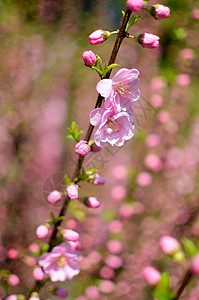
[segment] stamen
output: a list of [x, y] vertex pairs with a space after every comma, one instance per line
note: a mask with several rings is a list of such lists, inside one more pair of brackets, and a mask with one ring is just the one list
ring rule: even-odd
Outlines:
[[116, 92], [115, 93], [116, 95], [118, 91], [124, 98], [126, 98], [131, 95], [131, 90], [130, 92], [131, 86], [129, 85], [125, 85], [125, 83], [121, 82], [123, 83], [119, 83], [115, 85]]
[[57, 260], [57, 265], [60, 267], [64, 267], [67, 263], [67, 261], [65, 257], [61, 256], [59, 256]]

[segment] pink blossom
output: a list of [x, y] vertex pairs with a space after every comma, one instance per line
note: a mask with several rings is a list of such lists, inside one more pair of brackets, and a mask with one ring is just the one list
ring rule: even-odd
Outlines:
[[97, 91], [101, 94], [102, 97], [105, 97], [105, 102], [104, 106], [106, 109], [109, 108], [113, 107], [116, 112], [120, 112], [121, 110], [126, 111], [128, 110], [128, 106], [132, 104], [132, 102], [138, 100], [140, 95], [140, 93], [136, 85], [138, 81], [139, 71], [136, 69], [131, 69], [121, 68], [112, 79], [104, 79], [98, 82], [97, 86], [96, 87]]
[[157, 36], [153, 34], [149, 33], [143, 33], [138, 36], [138, 41], [143, 47], [148, 48], [150, 49], [159, 47], [159, 39], [161, 39]]
[[151, 133], [153, 134], [149, 134], [146, 138], [145, 142], [147, 146], [147, 147], [151, 148], [155, 148], [155, 147], [159, 146], [160, 142], [160, 138], [159, 135], [154, 133], [155, 134]]
[[144, 162], [146, 166], [147, 167], [153, 171], [156, 172], [160, 171], [162, 168], [162, 163], [158, 156], [157, 155], [153, 153], [150, 153], [145, 157]]
[[110, 253], [115, 254], [119, 254], [121, 252], [122, 248], [121, 242], [117, 240], [109, 240], [107, 243], [107, 248]]
[[74, 242], [72, 241], [68, 241], [68, 244], [71, 246], [72, 250], [79, 250], [81, 247], [81, 245], [79, 241]]
[[177, 82], [180, 86], [184, 86], [185, 87], [190, 85], [191, 83], [191, 79], [189, 75], [185, 74], [179, 74], [177, 77]]
[[90, 123], [94, 126], [100, 125], [94, 136], [94, 139], [97, 146], [101, 147], [105, 147], [109, 143], [113, 146], [123, 146], [126, 141], [130, 139], [134, 136], [134, 130], [135, 126], [132, 123], [132, 117], [127, 112], [123, 112], [115, 113], [113, 109], [104, 110], [103, 108], [96, 108], [91, 112], [90, 117]]
[[163, 105], [163, 97], [161, 95], [157, 94], [153, 94], [150, 99], [150, 103], [154, 106], [152, 107], [159, 108]]
[[39, 226], [38, 226], [36, 230], [36, 234], [37, 238], [42, 239], [48, 236], [49, 232], [49, 230], [47, 226], [45, 225], [41, 225]]
[[111, 190], [111, 195], [114, 200], [118, 201], [122, 201], [126, 196], [126, 188], [122, 185], [118, 185], [114, 186]]
[[47, 198], [47, 201], [52, 204], [53, 204], [57, 202], [61, 199], [61, 193], [59, 191], [55, 190], [50, 193], [49, 194]]
[[28, 247], [30, 251], [38, 252], [39, 253], [40, 252], [40, 248], [39, 247], [37, 244], [30, 244], [32, 245], [28, 245], [30, 246]]
[[89, 43], [92, 45], [100, 44], [104, 42], [105, 40], [111, 36], [111, 33], [108, 31], [104, 31], [100, 29], [95, 31], [89, 35]]
[[107, 280], [102, 280], [99, 285], [99, 290], [103, 293], [104, 293], [108, 294], [113, 292], [115, 288], [115, 285], [113, 281]]
[[192, 18], [195, 20], [199, 20], [199, 9], [194, 9], [192, 12]]
[[91, 208], [96, 208], [100, 207], [101, 203], [96, 197], [89, 196], [91, 197], [86, 198], [85, 204], [87, 204], [85, 205]]
[[86, 66], [91, 67], [96, 64], [97, 60], [97, 58], [95, 54], [94, 55], [93, 51], [89, 50], [88, 51], [84, 51], [82, 56], [83, 58], [84, 63]]
[[61, 288], [56, 288], [55, 291], [55, 295], [61, 298], [66, 298], [68, 295], [68, 293], [65, 289]]
[[6, 296], [6, 300], [17, 300], [17, 296], [15, 295], [11, 295], [7, 297]]
[[90, 286], [86, 288], [85, 293], [86, 296], [91, 299], [99, 299], [100, 296], [98, 288], [95, 286]]
[[128, 218], [132, 217], [132, 216], [135, 212], [134, 206], [131, 204], [125, 203], [120, 207], [119, 214], [120, 216], [124, 218]]
[[144, 278], [147, 282], [147, 283], [151, 285], [155, 285], [160, 281], [161, 277], [161, 273], [156, 269], [150, 266], [148, 266], [143, 269], [143, 274]]
[[191, 269], [194, 274], [199, 275], [199, 253], [197, 253], [192, 262]]
[[142, 187], [145, 187], [151, 185], [152, 181], [152, 177], [150, 173], [146, 172], [142, 172], [140, 173], [139, 173], [136, 179], [138, 185]]
[[66, 188], [69, 198], [73, 200], [78, 198], [78, 185], [70, 184], [67, 188], [67, 190]]
[[39, 281], [43, 280], [45, 274], [44, 273], [40, 267], [36, 267], [33, 271], [33, 276], [35, 279], [35, 280]]
[[122, 180], [126, 178], [128, 172], [126, 167], [123, 165], [119, 165], [115, 166], [113, 170], [113, 174], [114, 178], [116, 178], [118, 180]]
[[159, 4], [152, 6], [153, 7], [152, 14], [156, 20], [168, 18], [170, 15], [170, 11], [169, 7]]
[[70, 229], [66, 229], [63, 235], [63, 236], [66, 240], [75, 242], [79, 240], [79, 233], [78, 233], [75, 231]]
[[12, 286], [18, 285], [20, 282], [20, 280], [18, 276], [14, 274], [11, 274], [8, 278], [8, 284]]
[[111, 279], [115, 276], [115, 272], [111, 267], [105, 266], [101, 268], [100, 271], [100, 276], [105, 279]]
[[142, 0], [128, 0], [127, 3], [127, 4], [131, 11], [138, 11], [143, 8], [144, 4], [144, 1]]
[[12, 248], [13, 249], [9, 249], [7, 252], [7, 254], [8, 258], [13, 260], [17, 258], [18, 256], [18, 251], [16, 249]]
[[77, 143], [75, 147], [75, 151], [79, 156], [83, 156], [87, 154], [91, 149], [87, 144], [87, 141], [81, 140], [81, 141]]
[[172, 254], [174, 252], [180, 248], [180, 245], [178, 241], [174, 238], [170, 236], [163, 236], [160, 240], [160, 246], [163, 252], [168, 255]]
[[79, 273], [79, 269], [78, 262], [80, 260], [81, 256], [79, 252], [73, 249], [72, 248], [69, 243], [63, 243], [58, 246], [53, 248], [51, 252], [43, 254], [39, 259], [39, 265], [42, 266], [45, 273], [47, 275], [50, 277], [52, 282], [60, 281], [64, 281], [67, 279], [71, 279]]
[[168, 111], [163, 110], [160, 112], [159, 113], [157, 117], [160, 123], [167, 123], [169, 121], [170, 117], [170, 115]]
[[123, 227], [122, 222], [121, 222], [118, 220], [114, 220], [110, 222], [108, 226], [108, 230], [112, 233], [119, 233], [121, 232]]
[[98, 173], [95, 173], [94, 175], [93, 184], [96, 185], [104, 185], [106, 181], [105, 179], [101, 177]]
[[106, 264], [110, 267], [114, 269], [117, 269], [121, 267], [123, 263], [122, 258], [118, 256], [114, 255], [108, 255], [106, 259], [105, 260]]

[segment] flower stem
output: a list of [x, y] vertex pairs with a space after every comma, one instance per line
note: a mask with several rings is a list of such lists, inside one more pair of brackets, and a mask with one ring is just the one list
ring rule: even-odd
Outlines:
[[[108, 65], [112, 64], [115, 62], [118, 52], [123, 40], [126, 36], [126, 34], [125, 30], [128, 20], [130, 19], [131, 11], [129, 8], [127, 8], [124, 15], [121, 26], [119, 30], [119, 31], [113, 33], [118, 33], [112, 52], [109, 61]], [[50, 237], [49, 244], [49, 250], [50, 252], [55, 245], [56, 238], [58, 231], [58, 227], [61, 225], [62, 221], [61, 219], [55, 226], [52, 232], [51, 239]], [[79, 156], [79, 158], [77, 162], [75, 171], [72, 178], [72, 182], [74, 179], [79, 177], [79, 175], [81, 168], [83, 164], [84, 158], [83, 156]], [[68, 206], [70, 202], [70, 198], [66, 195], [63, 205], [59, 214], [60, 217], [65, 215], [67, 211]], [[85, 140], [88, 142], [89, 141], [93, 131], [94, 127], [90, 123], [89, 125], [85, 136]], [[96, 103], [95, 108], [101, 107], [103, 99], [103, 98], [99, 93]], [[33, 289], [38, 292], [42, 287], [42, 285], [37, 281], [35, 284]], [[108, 72], [107, 72], [105, 77], [107, 80], [110, 76], [112, 69]]]
[[191, 280], [193, 276], [193, 275], [190, 269], [188, 269], [185, 274], [179, 287], [176, 293], [176, 296], [171, 300], [178, 300], [186, 287], [189, 283]]

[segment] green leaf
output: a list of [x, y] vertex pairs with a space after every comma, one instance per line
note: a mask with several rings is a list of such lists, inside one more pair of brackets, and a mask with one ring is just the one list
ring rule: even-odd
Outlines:
[[170, 300], [171, 299], [169, 293], [164, 291], [159, 290], [155, 290], [153, 293], [153, 296], [160, 300]]
[[45, 223], [49, 223], [49, 224], [53, 223], [52, 220], [48, 219], [47, 220], [46, 218]]
[[98, 169], [96, 168], [91, 168], [87, 171], [86, 172], [87, 175], [91, 175], [98, 172]]
[[66, 174], [65, 173], [64, 178], [66, 185], [67, 187], [71, 182], [71, 181], [70, 177]]
[[157, 286], [157, 289], [164, 290], [164, 291], [168, 291], [170, 287], [170, 281], [169, 276], [166, 272], [164, 273], [163, 273], [159, 282]]
[[94, 66], [92, 66], [92, 69], [95, 69], [98, 73], [101, 77], [103, 74], [103, 72], [98, 68]]
[[58, 222], [64, 220], [64, 216], [61, 216], [57, 217], [56, 221]]
[[96, 54], [98, 65], [99, 63], [99, 67], [102, 72], [103, 69], [102, 64], [102, 60], [100, 56]]
[[49, 248], [49, 244], [44, 244], [41, 249], [42, 253], [43, 254], [47, 252], [48, 252]]
[[141, 18], [138, 14], [137, 16], [133, 16], [128, 22], [126, 27], [126, 31], [128, 31], [135, 23], [141, 19]]
[[40, 253], [35, 251], [33, 251], [31, 250], [30, 252], [37, 257], [41, 256], [40, 255]]
[[125, 11], [122, 10], [123, 11], [121, 11], [124, 18], [125, 15]]
[[69, 134], [68, 136], [67, 134], [67, 138], [72, 139], [74, 139], [73, 135]]
[[197, 254], [198, 250], [198, 249], [194, 243], [190, 240], [186, 238], [183, 238], [182, 240], [182, 244], [189, 257], [192, 258]]
[[81, 134], [85, 131], [81, 130], [78, 132], [78, 127], [75, 121], [74, 120], [71, 124], [71, 128], [68, 127], [68, 130], [70, 134], [66, 136], [69, 137], [67, 138], [73, 139], [77, 142], [79, 142], [79, 138], [80, 134]]
[[56, 221], [56, 219], [52, 211], [50, 211], [50, 214], [52, 218], [54, 224]]

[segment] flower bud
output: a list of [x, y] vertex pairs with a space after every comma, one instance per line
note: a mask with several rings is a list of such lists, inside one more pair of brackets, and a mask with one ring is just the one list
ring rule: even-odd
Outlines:
[[94, 175], [93, 184], [96, 185], [104, 185], [106, 181], [105, 180], [105, 179], [101, 177], [98, 173], [95, 173]]
[[7, 255], [9, 259], [13, 259], [11, 260], [17, 259], [18, 255], [18, 251], [16, 249], [12, 248], [13, 249], [9, 249], [7, 252]]
[[101, 203], [96, 197], [94, 197], [90, 196], [90, 197], [83, 198], [85, 199], [83, 200], [85, 205], [90, 208], [96, 208], [100, 207]]
[[47, 198], [47, 201], [52, 204], [53, 204], [57, 202], [61, 199], [61, 193], [59, 191], [55, 190], [50, 193], [49, 194]]
[[195, 275], [199, 275], [199, 253], [197, 253], [192, 262], [191, 269], [192, 273], [197, 274]]
[[45, 225], [41, 225], [39, 226], [38, 226], [36, 230], [36, 234], [37, 238], [42, 239], [48, 236], [49, 232], [49, 230], [47, 226]]
[[151, 6], [150, 6], [146, 8], [147, 12], [151, 14], [156, 20], [168, 18], [170, 15], [170, 11], [169, 7], [159, 4]]
[[68, 295], [68, 293], [65, 289], [61, 288], [56, 288], [54, 294], [55, 292], [55, 295], [61, 298], [66, 298]]
[[94, 51], [89, 50], [88, 51], [84, 51], [82, 56], [83, 58], [84, 64], [89, 67], [91, 67], [95, 65], [97, 61], [97, 57], [96, 56], [93, 52]]
[[104, 42], [105, 40], [111, 36], [111, 33], [108, 31], [104, 31], [100, 29], [93, 32], [93, 33], [89, 35], [89, 43], [92, 45], [100, 44]]
[[162, 250], [165, 254], [170, 255], [174, 253], [175, 252], [180, 249], [180, 245], [178, 241], [174, 238], [170, 236], [163, 236], [160, 240], [160, 246]]
[[68, 230], [65, 230], [63, 236], [66, 240], [70, 241], [75, 242], [79, 240], [79, 233], [78, 233], [75, 231], [70, 229], [66, 229]]
[[161, 39], [157, 36], [150, 33], [142, 33], [144, 34], [140, 34], [137, 38], [138, 43], [140, 43], [143, 47], [148, 48], [150, 49], [159, 47], [159, 39]]
[[157, 285], [161, 278], [161, 273], [156, 269], [150, 266], [148, 266], [144, 268], [143, 272], [143, 276], [145, 280], [146, 280], [148, 284], [153, 285]]
[[78, 198], [78, 185], [70, 184], [67, 188], [66, 190], [68, 194], [69, 198], [73, 200]]
[[20, 282], [20, 280], [18, 276], [14, 274], [11, 274], [8, 278], [8, 284], [11, 286], [15, 286], [19, 284]]
[[87, 141], [81, 140], [81, 141], [77, 143], [75, 147], [75, 151], [79, 156], [83, 156], [87, 154], [91, 149], [87, 144]]
[[142, 0], [128, 0], [127, 3], [127, 4], [131, 11], [138, 11], [143, 8], [144, 4], [144, 1]]
[[40, 267], [36, 267], [33, 271], [33, 276], [35, 279], [35, 280], [39, 281], [43, 280], [43, 279], [45, 275], [41, 268]]
[[17, 300], [17, 296], [13, 294], [14, 295], [11, 295], [5, 298], [7, 299], [4, 300]]

